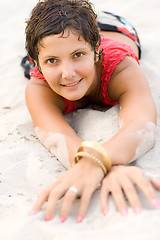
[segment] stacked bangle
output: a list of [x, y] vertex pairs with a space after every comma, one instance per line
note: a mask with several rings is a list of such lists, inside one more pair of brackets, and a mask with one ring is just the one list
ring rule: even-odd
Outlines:
[[86, 152], [78, 152], [77, 154], [76, 152], [75, 159], [76, 164], [82, 157], [86, 157], [89, 158], [98, 164], [102, 169], [104, 173], [105, 176], [107, 172], [107, 170], [103, 163], [97, 158], [91, 154]]
[[[83, 141], [80, 145], [80, 146], [76, 155], [75, 156], [75, 163], [77, 163], [81, 158], [82, 157], [87, 157], [91, 159], [99, 165], [102, 169], [105, 175], [111, 168], [111, 162], [109, 157], [107, 153], [103, 147], [103, 146], [97, 143], [98, 142], [88, 141]], [[102, 161], [96, 157], [91, 154], [87, 152], [84, 152], [84, 147], [86, 147], [92, 149], [97, 152], [100, 156], [102, 160]]]

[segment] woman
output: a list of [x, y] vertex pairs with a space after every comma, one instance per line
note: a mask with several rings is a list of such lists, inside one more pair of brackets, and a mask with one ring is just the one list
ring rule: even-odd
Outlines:
[[[30, 215], [37, 213], [41, 208], [45, 201], [48, 201], [46, 208], [45, 220], [49, 221], [53, 217], [57, 202], [60, 198], [64, 197], [60, 215], [62, 223], [66, 220], [73, 201], [77, 196], [81, 196], [77, 222], [81, 222], [85, 216], [92, 194], [101, 183], [100, 201], [103, 212], [106, 216], [108, 209], [106, 196], [111, 192], [120, 211], [123, 216], [127, 216], [127, 209], [123, 193], [124, 192], [136, 214], [141, 213], [142, 207], [134, 185], [139, 186], [154, 207], [160, 207], [159, 202], [150, 183], [144, 177], [140, 169], [129, 166], [123, 166], [138, 158], [155, 145], [156, 110], [146, 78], [139, 65], [140, 45], [136, 30], [127, 22], [118, 16], [104, 12], [100, 17], [98, 24], [92, 6], [88, 1], [70, 0], [46, 0], [39, 2], [33, 10], [30, 18], [27, 23], [26, 32], [26, 48], [29, 55], [35, 63], [35, 67], [31, 71], [31, 78], [26, 89], [26, 100], [36, 132], [40, 140], [62, 163], [66, 167], [71, 168], [40, 194]], [[75, 132], [65, 119], [64, 114], [86, 107], [91, 104], [106, 107], [120, 103], [120, 131], [109, 140], [101, 144], [91, 141], [85, 141], [77, 136]], [[154, 181], [154, 185], [160, 187]]]

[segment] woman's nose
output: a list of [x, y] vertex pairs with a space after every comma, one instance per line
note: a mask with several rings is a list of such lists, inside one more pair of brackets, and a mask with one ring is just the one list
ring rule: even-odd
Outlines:
[[60, 67], [62, 67], [61, 72], [62, 70], [62, 78], [65, 79], [73, 79], [75, 75], [75, 72], [73, 63], [69, 62], [63, 62], [62, 66]]

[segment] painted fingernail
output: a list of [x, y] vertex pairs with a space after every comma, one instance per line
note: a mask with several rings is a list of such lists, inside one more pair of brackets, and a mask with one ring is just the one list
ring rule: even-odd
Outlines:
[[103, 212], [104, 216], [107, 216], [108, 212], [109, 211], [105, 209]]
[[121, 215], [123, 216], [127, 216], [128, 212], [126, 208], [122, 208], [121, 211]]
[[153, 178], [154, 182], [157, 182], [155, 183], [160, 184], [160, 178]]
[[160, 203], [158, 199], [156, 198], [152, 198], [152, 200], [151, 201], [154, 207], [159, 208], [160, 207]]
[[137, 215], [141, 213], [142, 212], [142, 208], [140, 206], [136, 206], [134, 209], [134, 211]]
[[83, 217], [82, 216], [78, 216], [77, 219], [77, 223], [81, 223], [83, 219]]
[[63, 223], [65, 222], [65, 218], [64, 217], [60, 217], [60, 222]]
[[51, 220], [52, 218], [49, 216], [45, 216], [45, 221], [47, 222]]
[[34, 210], [30, 210], [32, 211], [29, 213], [29, 216], [33, 216], [37, 213], [36, 210], [32, 209]]

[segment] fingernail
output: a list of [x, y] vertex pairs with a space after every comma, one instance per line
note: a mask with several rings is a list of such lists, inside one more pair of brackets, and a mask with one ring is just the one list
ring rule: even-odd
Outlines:
[[154, 207], [159, 208], [160, 207], [160, 203], [158, 199], [157, 198], [153, 198], [151, 201], [154, 206]]
[[160, 184], [160, 178], [153, 178], [154, 181], [158, 184]]
[[60, 217], [60, 222], [63, 223], [65, 222], [65, 218], [64, 217]]
[[134, 209], [134, 211], [137, 215], [141, 213], [142, 212], [142, 208], [138, 206], [137, 205]]
[[82, 216], [78, 216], [77, 219], [77, 223], [81, 223], [83, 219], [83, 217]]
[[126, 208], [122, 208], [121, 211], [121, 215], [123, 216], [127, 216], [128, 212]]
[[29, 213], [29, 216], [33, 216], [37, 213], [36, 210], [32, 209], [34, 210], [30, 210], [32, 211]]
[[45, 216], [45, 220], [46, 222], [51, 220], [52, 218], [49, 216]]
[[105, 209], [103, 212], [104, 216], [107, 216], [108, 212], [109, 211]]

